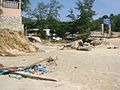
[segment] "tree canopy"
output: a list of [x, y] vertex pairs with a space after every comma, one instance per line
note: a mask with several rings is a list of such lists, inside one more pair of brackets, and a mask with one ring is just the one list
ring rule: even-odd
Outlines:
[[26, 11], [29, 7], [30, 3], [30, 0], [21, 0], [22, 7], [21, 5], [21, 7], [22, 11]]
[[[57, 36], [64, 38], [65, 38], [66, 34], [64, 33], [77, 34], [89, 33], [89, 31], [92, 31], [97, 30], [97, 31], [101, 29], [101, 25], [103, 22], [103, 18], [109, 18], [111, 20], [112, 30], [113, 31], [115, 31], [120, 32], [120, 17], [119, 13], [118, 15], [111, 14], [110, 16], [108, 15], [104, 15], [99, 18], [96, 20], [93, 19], [93, 16], [96, 15], [94, 10], [92, 10], [95, 0], [78, 0], [75, 2], [76, 4], [75, 8], [69, 8], [71, 9], [67, 12], [69, 13], [66, 17], [70, 18], [70, 21], [65, 21], [63, 22], [59, 20], [60, 15], [60, 11], [63, 7], [63, 5], [61, 5], [59, 1], [55, 0], [49, 0], [49, 2], [47, 3], [40, 1], [33, 10], [29, 8], [27, 12], [27, 15], [29, 15], [29, 18], [23, 18], [23, 22], [27, 28], [40, 28], [38, 29], [42, 30], [46, 28], [52, 29], [51, 30], [51, 34], [52, 36], [54, 32]], [[74, 14], [74, 10], [76, 9], [79, 12], [76, 14]], [[28, 4], [30, 4], [29, 0], [24, 4], [30, 5]], [[40, 31], [38, 32], [42, 34], [42, 37], [44, 33]], [[24, 3], [24, 0], [23, 1]]]
[[[74, 27], [74, 31], [76, 31], [73, 33], [78, 32], [80, 33], [87, 32], [90, 30], [91, 30], [92, 20], [93, 22], [93, 16], [95, 15], [95, 11], [92, 10], [93, 4], [95, 0], [82, 0], [84, 1], [77, 0], [76, 4], [76, 8], [74, 9], [78, 10], [79, 13], [76, 18], [75, 15], [74, 15], [72, 10], [68, 11], [71, 13], [67, 16], [72, 19], [73, 25], [71, 25], [71, 28]], [[76, 29], [78, 30], [75, 30]]]

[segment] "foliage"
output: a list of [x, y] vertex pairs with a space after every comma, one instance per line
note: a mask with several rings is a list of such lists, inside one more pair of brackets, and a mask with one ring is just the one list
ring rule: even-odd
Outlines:
[[85, 40], [89, 37], [89, 33], [84, 33], [86, 34], [78, 34], [75, 38], [75, 40], [79, 40], [80, 39]]
[[[85, 37], [89, 36], [89, 31], [93, 31], [95, 30], [100, 31], [101, 29], [101, 25], [103, 22], [103, 18], [110, 18], [112, 27], [112, 31], [115, 31], [120, 32], [120, 15], [116, 15], [112, 14], [110, 16], [106, 15], [105, 15], [101, 17], [96, 20], [93, 20], [93, 16], [95, 15], [95, 11], [92, 10], [93, 5], [95, 0], [82, 0], [84, 1], [78, 0], [76, 2], [76, 7], [75, 9], [80, 13], [77, 15], [75, 15], [73, 9], [70, 9], [68, 12], [70, 13], [66, 16], [71, 19], [70, 21], [66, 22], [61, 22], [59, 19], [60, 15], [59, 12], [62, 8], [63, 6], [56, 0], [49, 0], [49, 2], [47, 3], [43, 2], [39, 2], [35, 9], [28, 9], [30, 10], [26, 13], [33, 19], [23, 18], [23, 22], [28, 29], [35, 28], [37, 28], [41, 30], [38, 32], [38, 36], [45, 38], [45, 31], [44, 33], [43, 29], [47, 28], [51, 29], [51, 36], [53, 36], [53, 34], [56, 34], [56, 36], [62, 37], [64, 40], [66, 36], [66, 33], [69, 33], [73, 35], [75, 34], [79, 34], [76, 38], [76, 39], [81, 38], [87, 38]], [[107, 29], [108, 27], [109, 26], [104, 27]]]
[[[53, 31], [54, 30], [58, 30], [58, 26], [60, 25], [58, 25], [60, 21], [59, 22], [58, 16], [59, 18], [59, 9], [60, 11], [63, 6], [56, 0], [50, 0], [48, 3], [40, 2], [38, 4], [35, 8], [36, 9], [31, 10], [33, 9], [29, 9], [27, 13], [27, 15], [31, 18], [35, 20], [35, 21], [34, 25], [41, 30], [46, 29], [44, 28], [48, 28], [52, 30]], [[41, 33], [43, 32], [39, 32], [39, 34]]]
[[94, 14], [95, 16], [95, 11], [92, 10], [93, 4], [93, 2], [96, 0], [83, 0], [83, 2], [82, 2], [79, 0], [77, 0], [76, 5], [77, 5], [76, 9], [80, 12], [80, 15], [78, 15], [77, 25], [81, 27], [78, 28], [82, 31], [81, 33], [90, 31], [91, 29], [91, 27]]
[[119, 14], [117, 15], [113, 15], [111, 14], [109, 18], [111, 19], [112, 31], [119, 32], [120, 32], [120, 15]]
[[69, 12], [70, 13], [66, 16], [69, 18], [73, 21], [77, 18], [75, 17], [73, 9], [70, 9]]
[[71, 33], [73, 34], [78, 32], [81, 33], [89, 33], [89, 32], [92, 28], [93, 27], [94, 27], [92, 23], [93, 19], [94, 14], [95, 16], [95, 11], [92, 10], [93, 4], [95, 0], [83, 0], [83, 2], [82, 2], [79, 0], [77, 0], [76, 5], [77, 5], [75, 9], [78, 10], [79, 13], [76, 18], [74, 14], [73, 15], [73, 10], [72, 9], [68, 12], [70, 13], [67, 17], [71, 18], [72, 21], [69, 25], [70, 29], [69, 27]]
[[32, 19], [24, 17], [22, 17], [22, 21], [24, 25], [25, 29], [37, 28], [36, 27], [35, 24], [36, 26], [36, 21]]
[[57, 36], [62, 38], [65, 39], [65, 34], [67, 31], [67, 22], [61, 22], [57, 24], [56, 31], [55, 32]]
[[48, 8], [48, 6], [43, 2], [39, 2], [41, 3], [38, 3], [37, 7], [34, 8], [36, 9], [31, 10], [33, 9], [29, 9], [29, 11], [27, 13], [30, 17], [38, 20], [45, 20], [47, 16]]
[[48, 17], [46, 18], [50, 19], [53, 18], [57, 20], [60, 15], [59, 14], [59, 9], [60, 11], [63, 6], [60, 4], [60, 2], [56, 0], [50, 0], [48, 4]]
[[44, 31], [43, 30], [39, 30], [37, 33], [37, 36], [44, 39], [46, 38], [46, 35]]
[[22, 12], [23, 11], [29, 10], [28, 9], [30, 4], [30, 0], [21, 0], [22, 7], [21, 5]]

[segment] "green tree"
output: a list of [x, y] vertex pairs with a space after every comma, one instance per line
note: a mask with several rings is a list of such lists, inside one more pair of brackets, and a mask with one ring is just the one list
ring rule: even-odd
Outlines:
[[21, 10], [24, 11], [28, 10], [30, 4], [30, 0], [21, 0], [21, 5], [22, 3]]
[[76, 9], [81, 13], [78, 15], [77, 14], [78, 18], [77, 23], [78, 29], [81, 31], [78, 31], [82, 33], [85, 32], [89, 32], [91, 29], [92, 22], [93, 20], [93, 16], [95, 15], [95, 11], [92, 10], [93, 4], [95, 0], [83, 0], [83, 2], [82, 2], [79, 0], [77, 0], [76, 5], [77, 5]]
[[[93, 16], [95, 15], [95, 11], [92, 10], [93, 4], [95, 0], [82, 0], [84, 1], [77, 0], [76, 5], [77, 5], [75, 9], [78, 10], [79, 13], [76, 18], [74, 14], [73, 15], [73, 10], [70, 10], [69, 13], [70, 13], [67, 17], [71, 18], [72, 22], [73, 20], [72, 25], [70, 24], [72, 30], [71, 29], [72, 33], [80, 32], [78, 33], [86, 33], [90, 31], [93, 26], [92, 22], [93, 20]], [[73, 29], [75, 31], [72, 31]], [[75, 28], [72, 28], [73, 27]]]
[[61, 31], [59, 27], [60, 25], [59, 26], [60, 23], [59, 18], [60, 16], [59, 11], [62, 9], [63, 5], [61, 5], [59, 1], [55, 0], [49, 0], [48, 5], [48, 17], [47, 18], [48, 28], [52, 30], [51, 33], [52, 31], [51, 35], [51, 37], [53, 33], [57, 33], [58, 36], [58, 32], [60, 32]]
[[59, 1], [55, 0], [50, 0], [48, 4], [48, 19], [49, 19], [53, 18], [57, 20], [58, 18], [59, 16], [60, 18], [59, 9], [60, 11], [63, 6], [64, 5], [61, 5]]
[[70, 18], [73, 22], [76, 18], [73, 12], [73, 9], [70, 9], [69, 12], [70, 13], [66, 16], [69, 18]]
[[63, 7], [62, 6], [57, 0], [51, 0], [47, 3], [42, 2], [38, 3], [38, 4], [35, 8], [34, 10], [29, 9], [29, 11], [27, 13], [29, 16], [37, 20], [36, 24], [38, 25], [36, 26], [43, 27], [45, 26], [46, 28], [55, 29], [56, 25], [58, 21], [59, 14], [59, 10]]
[[61, 5], [59, 1], [55, 0], [49, 0], [48, 5], [48, 14], [47, 21], [49, 26], [48, 26], [52, 31], [53, 29], [53, 31], [57, 29], [59, 21], [59, 17], [60, 17], [59, 11], [61, 10], [63, 6]]
[[31, 18], [22, 17], [22, 21], [26, 30], [27, 29], [35, 28], [36, 20], [30, 19]]
[[36, 21], [36, 25], [35, 23], [36, 28], [40, 28], [38, 29], [42, 30], [48, 26], [47, 23], [46, 19], [48, 14], [48, 5], [43, 2], [42, 2], [38, 3], [38, 4], [33, 10], [31, 9], [28, 10], [27, 15], [31, 18], [35, 19]]
[[[36, 9], [31, 10], [33, 9], [29, 9], [27, 13], [27, 15], [31, 18], [35, 19], [36, 21], [36, 25], [35, 23], [36, 28], [40, 28], [38, 29], [43, 30], [44, 28], [48, 28], [52, 30], [53, 31], [58, 30], [59, 24], [58, 26], [59, 22], [58, 18], [59, 16], [59, 10], [61, 10], [62, 6], [57, 0], [51, 0], [47, 3], [43, 2], [38, 3], [38, 5], [34, 8]], [[38, 33], [40, 37], [40, 32], [43, 37], [44, 32], [43, 34], [40, 30]]]
[[30, 17], [38, 20], [45, 20], [47, 18], [48, 10], [48, 5], [47, 5], [43, 2], [42, 2], [38, 3], [38, 5], [34, 8], [36, 9], [31, 10], [33, 9], [29, 9], [29, 11], [27, 13]]
[[58, 22], [55, 32], [57, 36], [62, 38], [65, 39], [65, 34], [67, 31], [67, 22]]
[[111, 17], [111, 14], [109, 18], [111, 19], [112, 31], [119, 32], [120, 32], [120, 15], [119, 14], [117, 15], [112, 15]]
[[101, 25], [103, 22], [103, 18], [99, 18], [99, 19], [92, 21], [91, 31], [97, 31], [95, 30], [100, 31], [101, 31]]

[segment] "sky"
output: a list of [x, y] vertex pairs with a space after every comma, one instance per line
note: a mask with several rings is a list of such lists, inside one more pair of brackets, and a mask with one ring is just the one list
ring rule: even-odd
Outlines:
[[[94, 4], [93, 5], [93, 9], [96, 13], [96, 16], [95, 14], [94, 19], [96, 19], [103, 16], [104, 15], [109, 15], [113, 13], [114, 14], [120, 14], [120, 0], [95, 0]], [[78, 0], [57, 0], [64, 6], [60, 11], [60, 20], [63, 21], [67, 21], [71, 20], [67, 17], [66, 16], [70, 13], [68, 11], [71, 9], [73, 9], [75, 14], [79, 13], [78, 12], [78, 11], [74, 9], [76, 6], [75, 2]], [[37, 3], [42, 1], [47, 2], [50, 0], [30, 0], [31, 2], [32, 7], [34, 8], [37, 4]]]

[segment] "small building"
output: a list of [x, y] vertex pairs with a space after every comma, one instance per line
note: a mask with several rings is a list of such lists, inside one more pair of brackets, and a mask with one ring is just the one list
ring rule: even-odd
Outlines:
[[43, 29], [43, 31], [45, 31], [47, 36], [50, 36], [50, 29]]
[[1, 11], [0, 16], [0, 29], [5, 29], [6, 28], [10, 30], [17, 31], [25, 32], [24, 31], [24, 27], [22, 23], [21, 10], [21, 0], [0, 0], [0, 13]]
[[36, 36], [38, 31], [40, 30], [36, 28], [32, 28], [34, 29], [28, 29], [26, 35], [29, 36]]

